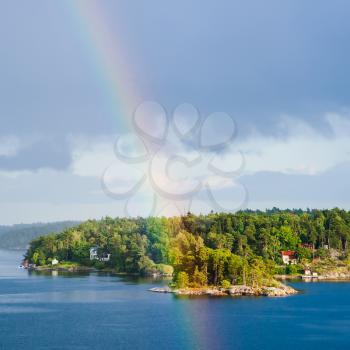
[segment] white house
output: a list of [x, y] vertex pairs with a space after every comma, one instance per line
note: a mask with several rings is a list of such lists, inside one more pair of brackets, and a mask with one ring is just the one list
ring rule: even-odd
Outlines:
[[106, 262], [110, 260], [111, 254], [105, 252], [101, 254], [103, 255], [98, 255], [98, 249], [97, 247], [93, 247], [91, 248], [90, 249], [90, 260], [97, 260], [101, 261]]
[[97, 260], [98, 258], [98, 248], [94, 247], [93, 247], [91, 248], [90, 249], [90, 260]]
[[54, 258], [51, 263], [52, 265], [56, 265], [60, 262], [55, 258]]
[[101, 261], [102, 261], [106, 262], [110, 260], [111, 254], [107, 253], [103, 253], [103, 255], [98, 259]]

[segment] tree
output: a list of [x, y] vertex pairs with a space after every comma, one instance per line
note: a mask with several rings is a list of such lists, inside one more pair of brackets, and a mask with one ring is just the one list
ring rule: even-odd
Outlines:
[[181, 271], [177, 274], [176, 281], [176, 287], [179, 288], [186, 288], [189, 284], [189, 278], [187, 273], [183, 271]]
[[198, 266], [196, 266], [193, 275], [192, 280], [192, 284], [197, 287], [203, 286], [207, 284], [207, 277], [205, 273], [199, 271]]

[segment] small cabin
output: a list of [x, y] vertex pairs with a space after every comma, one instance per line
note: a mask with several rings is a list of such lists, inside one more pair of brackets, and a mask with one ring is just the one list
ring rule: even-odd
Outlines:
[[53, 266], [58, 264], [60, 262], [55, 258], [54, 258], [51, 263]]
[[94, 247], [90, 248], [90, 260], [97, 260], [101, 261], [106, 262], [110, 260], [111, 254], [107, 253], [108, 252], [103, 252], [103, 253], [99, 255], [98, 253], [98, 249], [97, 247]]
[[282, 259], [284, 264], [288, 265], [292, 264], [296, 264], [297, 262], [296, 252], [291, 250], [286, 250], [288, 251], [282, 251], [281, 254]]
[[90, 260], [98, 260], [98, 248], [94, 247], [90, 248]]
[[100, 261], [106, 262], [110, 260], [111, 254], [107, 253], [103, 253], [99, 258]]

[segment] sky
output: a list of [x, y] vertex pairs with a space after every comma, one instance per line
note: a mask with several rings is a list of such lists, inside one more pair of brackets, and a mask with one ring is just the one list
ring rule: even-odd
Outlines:
[[88, 0], [36, 1], [2, 0], [0, 8], [0, 224], [94, 218], [128, 215], [175, 215], [190, 209], [197, 213], [213, 210], [233, 211], [242, 208], [350, 208], [350, 41], [349, 3], [345, 0], [322, 1], [286, 0], [247, 1], [221, 0], [217, 1], [179, 0], [175, 2], [122, 0]]

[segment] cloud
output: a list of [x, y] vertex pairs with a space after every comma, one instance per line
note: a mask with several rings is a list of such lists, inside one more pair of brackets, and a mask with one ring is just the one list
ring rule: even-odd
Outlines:
[[71, 145], [72, 161], [70, 166], [70, 170], [74, 175], [85, 176], [100, 177], [102, 174], [105, 168], [115, 160], [115, 156], [113, 150], [114, 137], [102, 137], [92, 138], [81, 136], [71, 139]]
[[6, 138], [7, 142], [4, 142], [2, 148], [0, 145], [0, 170], [9, 172], [28, 171], [36, 171], [40, 169], [47, 168], [62, 170], [67, 168], [70, 164], [71, 160], [71, 151], [66, 137], [52, 137], [48, 136], [42, 137], [36, 137], [23, 137], [20, 142], [18, 137]]
[[[271, 133], [278, 136], [265, 135], [255, 130], [247, 137], [243, 139], [237, 139], [227, 150], [220, 152], [208, 152], [189, 148], [188, 142], [181, 143], [175, 134], [170, 132], [168, 136], [169, 144], [161, 149], [155, 156], [150, 167], [148, 162], [137, 164], [126, 163], [115, 154], [115, 137], [101, 137], [93, 139], [84, 137], [76, 138], [72, 144], [72, 162], [69, 170], [75, 175], [82, 177], [94, 177], [101, 180], [104, 174], [104, 181], [109, 190], [119, 194], [128, 190], [148, 172], [153, 183], [149, 182], [148, 187], [143, 191], [164, 191], [174, 194], [195, 188], [198, 180], [217, 191], [237, 187], [240, 176], [255, 174], [264, 172], [313, 176], [326, 172], [331, 169], [350, 160], [350, 120], [345, 116], [333, 113], [327, 113], [319, 120], [328, 127], [322, 131], [311, 126], [302, 120], [288, 116], [281, 117], [279, 122]], [[133, 144], [134, 140], [128, 136], [120, 143], [122, 149], [133, 157], [137, 156]], [[213, 173], [212, 167], [219, 169], [224, 173], [232, 173], [231, 177], [223, 175], [219, 172]], [[189, 164], [183, 163], [184, 159], [188, 160]], [[174, 159], [169, 164], [169, 159]]]
[[0, 137], [0, 157], [11, 157], [15, 156], [18, 152], [20, 148], [20, 141], [17, 137], [13, 136], [2, 136], [4, 137]]
[[[299, 206], [329, 207], [337, 205], [348, 208], [348, 181], [350, 158], [350, 120], [344, 115], [329, 113], [319, 119], [327, 127], [321, 130], [311, 126], [300, 119], [284, 116], [269, 135], [253, 130], [248, 137], [237, 139], [226, 151], [210, 152], [193, 150], [190, 143], [176, 142], [176, 135], [169, 134], [169, 144], [158, 153], [151, 167], [153, 178], [161, 189], [173, 192], [188, 190], [185, 186], [179, 186], [176, 181], [186, 178], [194, 182], [188, 182], [189, 188], [199, 180], [210, 185], [216, 200], [222, 208], [236, 208], [244, 201], [241, 183], [247, 188], [250, 198], [247, 207], [262, 208], [276, 206], [286, 207]], [[106, 195], [101, 186], [102, 177], [110, 191], [117, 193], [128, 191], [149, 169], [149, 163], [134, 164], [126, 162], [116, 156], [115, 149], [116, 137], [107, 135], [95, 137], [81, 135], [66, 139], [61, 143], [56, 143], [52, 140], [33, 143], [10, 141], [4, 142], [0, 159], [0, 180], [2, 185], [0, 191], [2, 214], [1, 222], [13, 223], [24, 221], [51, 220], [72, 218], [77, 219], [107, 215], [124, 215], [124, 202], [115, 200]], [[148, 180], [133, 199], [133, 208], [138, 213], [151, 204], [152, 193], [155, 189]], [[204, 187], [195, 197], [192, 209], [196, 212], [206, 212], [211, 209]], [[128, 137], [121, 142], [121, 148], [125, 155], [138, 156], [132, 140]], [[212, 171], [208, 164], [225, 172], [232, 172], [232, 177], [226, 177]], [[169, 205], [164, 212], [168, 215], [175, 214]], [[193, 166], [188, 167], [182, 159], [187, 159]], [[177, 160], [168, 164], [169, 159]]]
[[[315, 175], [330, 169], [346, 161], [350, 160], [350, 120], [347, 118], [338, 114], [327, 114], [322, 118], [322, 122], [326, 122], [328, 129], [328, 134], [312, 127], [304, 121], [299, 119], [286, 116], [281, 118], [280, 122], [277, 128], [284, 133], [282, 136], [267, 136], [255, 131], [249, 136], [243, 140], [239, 140], [235, 148], [240, 149], [244, 154], [246, 161], [246, 166], [245, 171], [248, 173], [255, 173], [265, 171], [279, 172], [287, 174], [302, 174]], [[232, 154], [228, 153], [223, 156], [222, 162], [226, 163], [230, 163]]]

